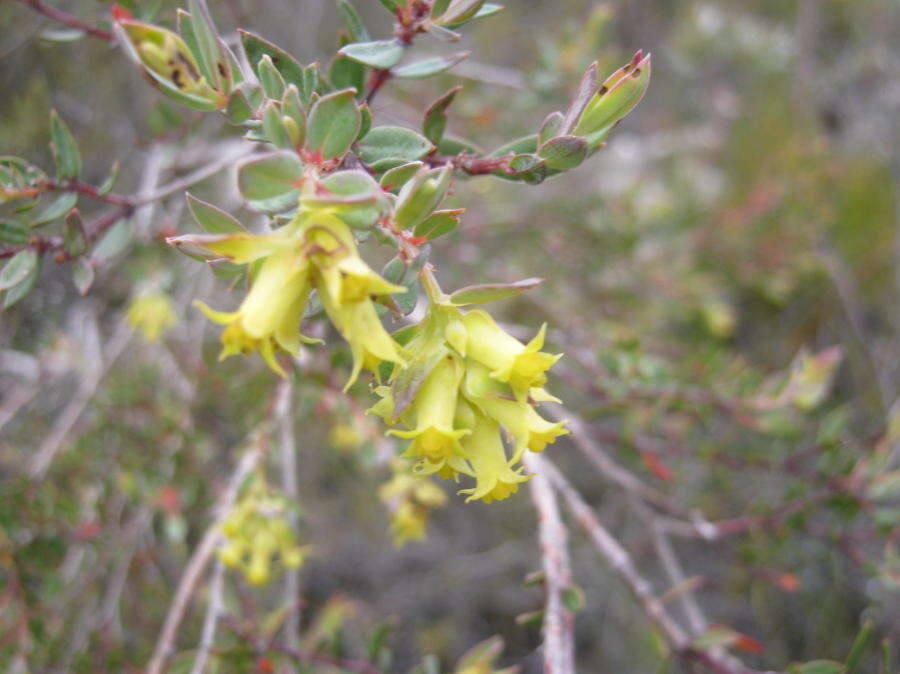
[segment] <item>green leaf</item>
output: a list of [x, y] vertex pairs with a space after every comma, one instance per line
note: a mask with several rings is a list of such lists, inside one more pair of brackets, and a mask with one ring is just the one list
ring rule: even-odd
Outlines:
[[361, 115], [355, 99], [355, 90], [347, 89], [326, 95], [316, 101], [310, 113], [307, 128], [307, 148], [314, 152], [319, 152], [325, 160], [342, 157], [347, 152], [357, 136], [361, 122]]
[[0, 221], [0, 243], [16, 245], [22, 245], [28, 242], [29, 234], [27, 229], [21, 225], [15, 222], [7, 220], [8, 221]]
[[579, 84], [579, 86], [565, 115], [559, 132], [566, 133], [571, 132], [585, 108], [591, 100], [598, 88], [597, 75], [598, 65], [596, 61], [588, 67]]
[[86, 295], [93, 283], [95, 276], [95, 272], [93, 264], [88, 259], [81, 257], [74, 261], [72, 269], [72, 280], [80, 295]]
[[82, 164], [80, 154], [76, 143], [68, 127], [54, 109], [51, 113], [51, 145], [58, 177], [62, 179], [74, 179], [80, 175]]
[[101, 196], [109, 193], [113, 188], [118, 178], [121, 166], [119, 161], [114, 161], [109, 174], [102, 184], [98, 187], [97, 192]]
[[[292, 56], [272, 43], [250, 32], [239, 29], [238, 31], [245, 54], [255, 73], [259, 77], [257, 68], [261, 58], [265, 55], [269, 56], [273, 64], [287, 84], [293, 84], [297, 86], [303, 100], [307, 102], [318, 84], [315, 66], [305, 68]], [[308, 72], [311, 68], [312, 73]]]
[[91, 259], [95, 262], [99, 264], [117, 256], [126, 250], [132, 241], [134, 232], [130, 224], [125, 220], [121, 220], [108, 230], [98, 243], [94, 246], [91, 255]]
[[435, 19], [435, 24], [447, 26], [458, 26], [474, 18], [478, 12], [485, 3], [485, 0], [451, 0], [444, 11]]
[[190, 193], [186, 193], [188, 207], [195, 220], [204, 231], [214, 234], [227, 234], [247, 231], [245, 227], [235, 218], [223, 210], [211, 204], [197, 198]]
[[54, 197], [34, 218], [30, 223], [32, 227], [36, 227], [50, 223], [66, 215], [76, 204], [78, 200], [78, 193], [70, 192], [65, 192]]
[[356, 42], [345, 45], [339, 50], [340, 54], [355, 61], [377, 69], [387, 70], [398, 64], [404, 53], [404, 48], [398, 40], [380, 40], [369, 42]]
[[370, 40], [370, 36], [360, 16], [354, 6], [347, 0], [337, 0], [338, 9], [351, 40], [355, 42], [365, 42]]
[[277, 148], [282, 149], [292, 149], [294, 145], [289, 132], [284, 123], [279, 104], [274, 101], [269, 101], [263, 109], [262, 117], [263, 127], [267, 140]]
[[[36, 256], [35, 262], [32, 264], [28, 273], [19, 283], [11, 287], [5, 292], [4, 299], [3, 308], [9, 308], [22, 299], [32, 290], [40, 273], [41, 263], [41, 258]], [[18, 255], [27, 251], [20, 251]], [[5, 266], [3, 271], [6, 272]], [[12, 259], [8, 262], [12, 263]]]
[[316, 208], [326, 208], [354, 229], [370, 229], [386, 214], [388, 207], [387, 201], [379, 185], [363, 170], [347, 170], [333, 173], [321, 181], [314, 195], [305, 196], [301, 202], [301, 207]]
[[817, 660], [808, 663], [795, 665], [789, 670], [791, 674], [845, 674], [846, 670], [843, 664], [838, 662], [826, 660]]
[[[479, 10], [466, 22], [487, 18], [502, 11], [505, 7], [495, 3], [485, 2]], [[452, 28], [454, 29], [463, 25], [463, 23], [458, 23], [456, 24], [448, 25], [448, 28]]]
[[413, 79], [429, 77], [450, 69], [469, 56], [469, 52], [459, 52], [452, 55], [429, 58], [400, 67], [396, 68], [392, 71], [392, 75], [398, 78]]
[[580, 165], [587, 156], [588, 144], [585, 139], [577, 136], [563, 135], [551, 139], [539, 147], [538, 155], [545, 160], [548, 167], [560, 170], [566, 170]]
[[79, 29], [45, 29], [39, 33], [38, 37], [43, 40], [54, 42], [72, 42], [80, 40], [86, 36], [86, 32]]
[[533, 153], [537, 151], [537, 135], [530, 135], [515, 140], [493, 151], [489, 156], [494, 157], [499, 157], [511, 154], [524, 154]]
[[394, 219], [397, 225], [402, 229], [411, 229], [433, 214], [437, 207], [443, 199], [449, 186], [452, 175], [452, 171], [449, 166], [429, 171], [422, 171], [406, 183], [399, 193], [395, 206]]
[[357, 94], [361, 93], [364, 89], [365, 77], [365, 66], [358, 62], [338, 54], [330, 63], [328, 71], [328, 78], [333, 88], [338, 90], [351, 88], [355, 90]]
[[487, 284], [471, 286], [458, 290], [450, 295], [450, 299], [454, 305], [461, 306], [484, 303], [507, 298], [517, 295], [523, 291], [533, 289], [544, 281], [540, 278], [529, 278], [517, 282], [509, 283]]
[[373, 117], [370, 107], [367, 103], [362, 103], [359, 108], [361, 116], [361, 122], [359, 131], [356, 138], [356, 142], [360, 140], [368, 133], [371, 128]]
[[430, 216], [415, 226], [413, 234], [417, 237], [426, 237], [429, 241], [435, 239], [454, 230], [459, 224], [459, 216], [463, 213], [465, 209], [453, 209], [436, 211]]
[[287, 152], [278, 152], [245, 161], [238, 166], [238, 186], [243, 197], [252, 209], [267, 213], [273, 213], [286, 210], [297, 204], [299, 193], [296, 183], [302, 175], [303, 164], [295, 154]]
[[447, 110], [454, 100], [457, 93], [461, 90], [462, 86], [456, 86], [445, 93], [431, 104], [425, 114], [423, 122], [423, 132], [426, 138], [437, 146], [441, 141], [447, 124]]
[[217, 32], [210, 16], [204, 0], [189, 0], [190, 25], [199, 50], [194, 54], [202, 73], [213, 88], [225, 92], [227, 81], [227, 65], [223, 56]]
[[551, 139], [559, 135], [564, 123], [564, 117], [561, 112], [556, 111], [549, 114], [542, 123], [538, 136], [538, 145], [541, 146]]
[[504, 649], [504, 641], [502, 637], [498, 636], [493, 636], [477, 644], [462, 655], [458, 662], [456, 667], [457, 671], [466, 671], [473, 669], [480, 671], [484, 671], [493, 670], [493, 665]]
[[264, 54], [257, 65], [258, 78], [264, 94], [270, 99], [279, 100], [283, 97], [286, 88], [286, 84], [284, 79], [274, 64], [270, 55]]
[[379, 0], [384, 7], [390, 12], [392, 13], [396, 12], [396, 10], [406, 6], [406, 0]]
[[866, 620], [862, 626], [857, 636], [854, 641], [846, 662], [846, 670], [847, 674], [863, 674], [863, 671], [859, 668], [872, 637], [874, 629], [874, 623], [870, 620]]
[[422, 162], [417, 161], [400, 165], [385, 171], [380, 181], [381, 187], [385, 190], [396, 192], [421, 169], [425, 166]]
[[192, 94], [183, 92], [171, 82], [158, 74], [154, 71], [145, 68], [144, 71], [151, 79], [153, 84], [168, 97], [186, 107], [201, 111], [213, 111], [217, 109], [217, 105], [214, 101]]
[[578, 613], [583, 610], [586, 602], [584, 592], [578, 585], [570, 585], [562, 590], [561, 597], [563, 603], [568, 610], [573, 613]]
[[367, 164], [371, 164], [386, 159], [398, 159], [408, 162], [422, 158], [435, 148], [428, 139], [414, 131], [403, 127], [391, 126], [379, 126], [372, 129], [362, 140], [357, 143], [357, 151], [361, 160]]
[[82, 220], [78, 209], [72, 209], [66, 218], [63, 242], [65, 251], [72, 260], [83, 255], [87, 248], [87, 241]]
[[26, 248], [18, 252], [7, 261], [0, 272], [0, 291], [6, 290], [15, 286], [27, 279], [37, 265], [39, 257], [36, 251], [30, 248]]
[[254, 113], [254, 107], [250, 102], [248, 94], [253, 85], [245, 82], [234, 89], [229, 96], [226, 107], [225, 112], [226, 119], [232, 124], [237, 125], [241, 124], [250, 119]]

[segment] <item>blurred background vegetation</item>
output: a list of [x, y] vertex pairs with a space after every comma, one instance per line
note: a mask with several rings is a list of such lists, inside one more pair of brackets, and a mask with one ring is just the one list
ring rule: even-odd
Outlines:
[[[540, 275], [545, 284], [497, 308], [508, 323], [533, 329], [547, 320], [551, 345], [566, 353], [551, 389], [586, 421], [590, 439], [673, 501], [714, 521], [755, 522], [722, 540], [676, 539], [675, 547], [707, 619], [747, 635], [741, 656], [754, 666], [782, 670], [793, 662], [844, 658], [865, 619], [900, 658], [900, 409], [900, 241], [897, 224], [900, 166], [900, 10], [895, 0], [622, 0], [609, 2], [520, 0], [468, 30], [462, 40], [473, 56], [447, 75], [402, 86], [390, 82], [373, 105], [382, 122], [419, 126], [426, 105], [455, 83], [464, 85], [450, 113], [449, 131], [489, 150], [535, 129], [547, 113], [564, 107], [589, 62], [610, 73], [639, 47], [653, 53], [653, 80], [645, 100], [610, 137], [609, 147], [568, 175], [533, 186], [487, 178], [457, 181], [454, 203], [467, 208], [461, 228], [436, 244], [432, 257], [444, 288]], [[0, 662], [10, 672], [138, 672], [149, 657], [185, 562], [210, 522], [210, 510], [242, 449], [270, 434], [277, 380], [256, 358], [216, 362], [215, 332], [188, 301], [217, 289], [220, 307], [234, 305], [224, 282], [162, 243], [162, 235], [193, 230], [182, 197], [178, 195], [134, 216], [99, 257], [91, 292], [81, 298], [65, 266], [47, 263], [33, 292], [0, 316]], [[539, 628], [515, 617], [542, 608], [541, 589], [523, 586], [523, 577], [540, 566], [533, 511], [526, 493], [490, 506], [453, 497], [432, 516], [427, 540], [395, 548], [377, 493], [390, 474], [379, 458], [387, 442], [365, 410], [372, 398], [363, 383], [341, 397], [350, 357], [334, 339], [308, 351], [295, 384], [292, 419], [298, 451], [301, 537], [313, 550], [301, 573], [305, 645], [361, 658], [380, 625], [391, 625], [392, 671], [405, 672], [433, 653], [447, 672], [469, 647], [494, 634], [506, 639], [501, 663], [539, 672]], [[0, 151], [50, 166], [48, 111], [57, 109], [80, 142], [88, 182], [103, 183], [113, 161], [122, 162], [117, 192], [137, 193], [151, 168], [170, 179], [208, 161], [236, 132], [221, 120], [171, 107], [106, 42], [74, 36], [19, 2], [0, 2]], [[630, 596], [572, 527], [573, 571], [586, 599], [576, 621], [579, 672], [677, 672]], [[241, 26], [268, 38], [305, 62], [326, 59], [336, 46], [337, 14], [328, 0], [213, 0], [210, 7], [224, 35]], [[673, 584], [653, 555], [653, 541], [625, 495], [591, 469], [565, 437], [548, 450], [662, 593]], [[176, 324], [157, 342], [145, 341], [123, 318], [132, 299], [146, 287], [166, 290], [178, 307]], [[249, 589], [238, 575], [227, 575], [226, 601], [233, 615], [279, 624], [283, 588]], [[188, 671], [203, 622], [203, 601], [196, 601], [181, 631], [173, 671]], [[227, 173], [191, 190], [250, 222]], [[223, 671], [256, 671], [245, 639], [222, 629]], [[376, 2], [356, 2], [374, 36], [390, 35], [390, 17]], [[107, 3], [69, 1], [58, 5], [93, 24], [106, 19]], [[173, 21], [175, 4], [161, 0], [135, 8], [163, 23]], [[49, 445], [55, 458], [41, 479], [29, 477], [28, 462]], [[270, 478], [280, 484], [278, 454], [268, 456]], [[873, 649], [859, 671], [879, 672]]]

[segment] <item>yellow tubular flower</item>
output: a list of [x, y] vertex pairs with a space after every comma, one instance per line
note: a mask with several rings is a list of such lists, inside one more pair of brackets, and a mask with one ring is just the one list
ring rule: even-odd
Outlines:
[[545, 324], [536, 336], [526, 346], [500, 328], [489, 314], [481, 310], [474, 310], [464, 314], [463, 319], [468, 335], [466, 342], [466, 355], [491, 369], [490, 376], [499, 381], [509, 384], [518, 399], [526, 397], [529, 389], [543, 386], [546, 382], [545, 372], [562, 356], [545, 353], [540, 350], [543, 346], [546, 328]]
[[320, 287], [320, 298], [328, 316], [338, 331], [349, 344], [353, 358], [353, 369], [350, 377], [344, 388], [345, 392], [353, 385], [363, 367], [375, 373], [382, 361], [404, 364], [397, 345], [381, 324], [374, 305], [371, 300], [367, 299], [349, 304], [335, 305], [328, 293], [322, 293]]
[[379, 490], [379, 499], [387, 505], [391, 513], [391, 529], [395, 544], [399, 547], [411, 540], [420, 540], [424, 538], [431, 509], [444, 505], [447, 499], [446, 494], [429, 479], [408, 474], [403, 467], [395, 467], [396, 472], [390, 481], [381, 486]]
[[249, 292], [236, 312], [216, 312], [200, 301], [194, 303], [212, 320], [227, 326], [221, 336], [223, 347], [220, 356], [220, 360], [232, 355], [258, 350], [267, 364], [279, 375], [287, 376], [275, 358], [275, 352], [278, 347], [294, 355], [299, 355], [300, 341], [315, 341], [301, 336], [299, 327], [309, 295], [308, 266], [304, 258], [291, 252], [279, 252], [266, 258], [255, 278]]
[[318, 213], [306, 220], [301, 226], [310, 262], [314, 269], [313, 280], [327, 314], [338, 331], [350, 345], [353, 358], [353, 370], [344, 390], [353, 385], [363, 367], [375, 372], [382, 361], [406, 364], [397, 345], [381, 324], [371, 297], [403, 291], [404, 287], [389, 283], [369, 268], [359, 255], [352, 232], [346, 224], [334, 216]]
[[171, 301], [166, 294], [159, 292], [150, 292], [141, 294], [133, 300], [127, 313], [127, 320], [132, 326], [140, 331], [145, 339], [150, 342], [157, 341], [163, 333], [177, 322], [177, 317]]
[[542, 452], [548, 444], [554, 443], [556, 438], [570, 433], [565, 427], [565, 422], [553, 423], [542, 418], [531, 405], [524, 401], [515, 401], [492, 398], [481, 398], [473, 401], [483, 413], [497, 421], [513, 435], [516, 441], [516, 450], [514, 458], [516, 461], [526, 449], [536, 452]]
[[470, 430], [454, 428], [454, 417], [457, 406], [458, 388], [463, 372], [462, 364], [457, 356], [448, 354], [434, 367], [417, 392], [410, 409], [410, 416], [415, 419], [416, 427], [409, 431], [389, 430], [389, 434], [413, 440], [403, 456], [420, 459], [415, 466], [418, 473], [427, 475], [438, 472], [443, 477], [454, 477], [459, 472], [469, 472], [460, 439], [469, 434]]
[[474, 428], [470, 436], [463, 441], [464, 449], [469, 456], [476, 480], [476, 487], [459, 491], [469, 495], [466, 502], [481, 499], [486, 503], [506, 498], [518, 491], [518, 485], [528, 480], [531, 476], [521, 474], [522, 468], [512, 469], [513, 461], [508, 461], [497, 422], [477, 413]]

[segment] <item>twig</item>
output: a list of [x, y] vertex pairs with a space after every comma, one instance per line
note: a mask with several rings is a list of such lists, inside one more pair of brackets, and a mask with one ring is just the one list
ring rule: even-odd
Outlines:
[[115, 41], [114, 36], [110, 32], [90, 25], [82, 21], [76, 17], [52, 6], [46, 4], [40, 0], [19, 0], [24, 4], [28, 6], [37, 12], [69, 27], [84, 31], [86, 33], [95, 37], [111, 43]]
[[654, 547], [671, 585], [677, 589], [680, 602], [691, 629], [692, 634], [696, 636], [704, 632], [707, 628], [707, 621], [692, 590], [688, 586], [688, 580], [685, 575], [680, 562], [667, 535], [662, 529], [655, 514], [647, 506], [632, 497], [632, 503], [638, 513], [648, 526], [652, 539]]
[[167, 660], [171, 654], [177, 633], [189, 604], [222, 536], [221, 524], [236, 500], [241, 484], [259, 462], [264, 452], [263, 443], [256, 442], [251, 450], [246, 452], [232, 475], [226, 490], [218, 502], [214, 521], [207, 530], [184, 570], [152, 656], [146, 670], [146, 674], [162, 674]]
[[618, 486], [676, 517], [687, 517], [688, 513], [664, 493], [647, 484], [631, 472], [617, 463], [594, 442], [584, 420], [569, 410], [548, 409], [549, 415], [558, 421], [566, 420], [571, 431], [571, 441], [601, 473]]
[[219, 559], [215, 561], [209, 592], [209, 599], [207, 612], [204, 622], [200, 645], [190, 674], [202, 674], [215, 640], [215, 635], [219, 616], [223, 611], [224, 566]]
[[539, 536], [545, 580], [545, 604], [543, 622], [543, 654], [545, 674], [574, 674], [574, 614], [567, 609], [563, 601], [563, 594], [572, 584], [572, 580], [567, 543], [567, 531], [561, 520], [555, 494], [540, 466], [540, 456], [528, 452], [524, 459], [525, 464], [534, 474], [530, 482], [530, 493], [538, 515]]
[[133, 333], [126, 320], [122, 319], [108, 342], [101, 348], [95, 325], [88, 335], [92, 354], [82, 360], [91, 367], [85, 368], [76, 394], [58, 417], [29, 464], [28, 473], [34, 479], [41, 479], [62, 447], [68, 436], [87, 408], [103, 377], [125, 349]]
[[627, 550], [605, 529], [592, 510], [577, 491], [549, 460], [541, 455], [533, 455], [530, 460], [530, 468], [547, 476], [551, 484], [558, 490], [567, 506], [601, 556], [620, 577], [640, 604], [651, 622], [655, 625], [672, 649], [679, 657], [704, 664], [717, 674], [761, 674], [756, 670], [749, 669], [730, 655], [697, 648], [682, 628], [673, 620], [660, 600], [655, 596], [652, 586], [636, 569]]
[[[295, 503], [299, 501], [299, 489], [297, 479], [297, 450], [294, 432], [293, 399], [294, 388], [291, 380], [287, 379], [280, 383], [277, 395], [275, 414], [278, 422], [282, 475], [282, 486], [285, 496]], [[287, 613], [284, 627], [286, 644], [289, 648], [295, 649], [299, 647], [300, 617], [299, 601], [300, 589], [300, 573], [298, 568], [285, 570], [284, 589], [284, 597]], [[291, 510], [287, 513], [288, 522], [292, 528], [296, 527], [297, 517], [295, 511]]]

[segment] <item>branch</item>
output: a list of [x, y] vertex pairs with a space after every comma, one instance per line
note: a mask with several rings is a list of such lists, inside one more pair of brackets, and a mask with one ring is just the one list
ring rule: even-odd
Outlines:
[[621, 578], [642, 607], [648, 618], [659, 631], [672, 649], [679, 657], [706, 665], [714, 674], [762, 674], [756, 670], [750, 669], [728, 654], [697, 648], [682, 628], [673, 620], [660, 600], [655, 596], [652, 586], [637, 570], [628, 552], [602, 525], [590, 507], [577, 491], [549, 460], [541, 455], [533, 455], [529, 462], [531, 469], [542, 473], [558, 491], [569, 509], [600, 555]]
[[541, 468], [539, 455], [527, 453], [523, 462], [534, 474], [530, 481], [530, 493], [538, 515], [539, 535], [545, 579], [544, 585], [546, 594], [543, 623], [543, 653], [545, 674], [575, 674], [574, 654], [574, 614], [565, 607], [562, 594], [572, 585], [572, 579], [567, 544], [567, 531], [561, 519], [555, 494]]
[[214, 644], [219, 615], [223, 613], [223, 606], [224, 566], [220, 560], [216, 560], [209, 592], [209, 599], [207, 612], [204, 622], [200, 645], [190, 674], [203, 674], [210, 652]]
[[[282, 487], [284, 494], [293, 504], [299, 501], [299, 489], [297, 481], [297, 449], [294, 434], [293, 398], [294, 388], [292, 381], [287, 379], [279, 383], [275, 410], [279, 431], [279, 442], [281, 453]], [[298, 605], [300, 593], [300, 570], [295, 568], [285, 570], [284, 589], [284, 600], [287, 613], [284, 628], [287, 647], [294, 649], [299, 646], [300, 616]], [[293, 510], [289, 510], [286, 516], [291, 527], [296, 528], [297, 516]]]
[[226, 490], [217, 504], [215, 518], [192, 555], [183, 573], [151, 658], [146, 670], [146, 674], [162, 674], [167, 660], [172, 652], [177, 633], [189, 604], [201, 580], [203, 573], [210, 561], [221, 538], [221, 524], [236, 500], [240, 487], [244, 480], [255, 468], [264, 454], [264, 444], [258, 441], [243, 457], [232, 475]]
[[113, 44], [115, 41], [113, 34], [107, 31], [90, 25], [82, 21], [76, 17], [62, 10], [46, 4], [40, 0], [21, 0], [19, 1], [28, 6], [35, 11], [69, 27], [83, 31], [92, 36]]

